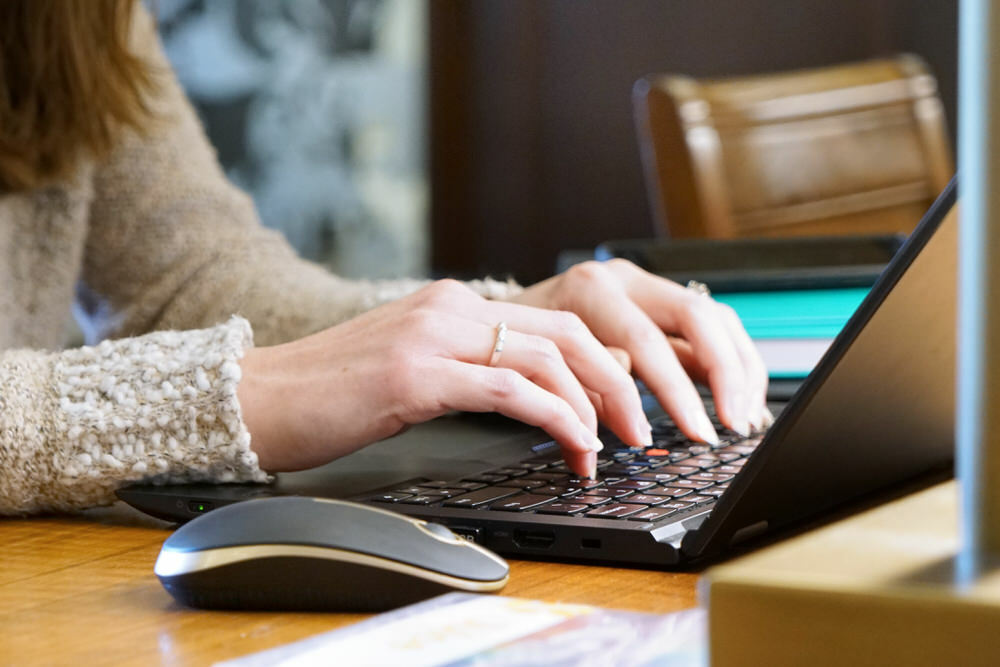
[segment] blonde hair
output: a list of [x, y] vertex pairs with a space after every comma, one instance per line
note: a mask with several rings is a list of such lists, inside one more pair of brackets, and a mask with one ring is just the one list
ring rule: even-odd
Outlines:
[[140, 130], [153, 118], [146, 100], [156, 85], [156, 69], [129, 49], [129, 33], [137, 0], [0, 0], [0, 187], [6, 190], [24, 190], [46, 185], [69, 176], [83, 157], [103, 158], [112, 150], [119, 130], [128, 126]]

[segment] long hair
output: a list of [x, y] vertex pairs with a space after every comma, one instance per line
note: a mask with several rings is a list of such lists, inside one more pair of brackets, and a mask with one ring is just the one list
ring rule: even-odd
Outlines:
[[25, 190], [47, 185], [70, 176], [83, 158], [104, 158], [114, 146], [118, 132], [127, 126], [141, 131], [154, 116], [146, 100], [156, 85], [156, 69], [130, 50], [129, 35], [137, 0], [0, 0], [0, 190]]

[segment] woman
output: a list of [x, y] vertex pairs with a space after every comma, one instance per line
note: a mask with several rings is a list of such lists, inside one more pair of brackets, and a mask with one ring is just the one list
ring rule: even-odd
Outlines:
[[[0, 4], [0, 185], [0, 514], [73, 509], [113, 501], [113, 489], [130, 481], [264, 481], [268, 473], [318, 465], [450, 410], [497, 411], [543, 428], [560, 442], [568, 464], [579, 474], [592, 474], [601, 444], [595, 434], [599, 419], [631, 446], [649, 445], [650, 429], [631, 379], [619, 361], [633, 367], [689, 436], [711, 442], [716, 436], [690, 377], [710, 384], [724, 424], [742, 433], [765, 422], [766, 372], [733, 312], [709, 299], [622, 262], [588, 263], [529, 288], [489, 280], [470, 283], [401, 281], [373, 283], [343, 280], [297, 258], [281, 237], [259, 225], [250, 200], [226, 181], [192, 111], [163, 57], [151, 19], [135, 0], [7, 0]], [[56, 352], [72, 304], [93, 347]]]

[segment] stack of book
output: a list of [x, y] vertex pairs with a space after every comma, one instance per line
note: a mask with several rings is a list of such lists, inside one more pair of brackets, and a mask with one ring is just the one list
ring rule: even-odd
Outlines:
[[801, 378], [806, 376], [818, 362], [869, 291], [868, 286], [839, 288], [713, 293], [715, 299], [730, 306], [736, 311], [767, 366], [771, 378]]
[[801, 379], [811, 371], [862, 301], [888, 262], [906, 240], [902, 235], [716, 240], [704, 239], [650, 239], [611, 241], [602, 244], [594, 250], [597, 260], [623, 256], [650, 271], [682, 284], [692, 280], [706, 284], [715, 299], [734, 308], [764, 359], [772, 379]]

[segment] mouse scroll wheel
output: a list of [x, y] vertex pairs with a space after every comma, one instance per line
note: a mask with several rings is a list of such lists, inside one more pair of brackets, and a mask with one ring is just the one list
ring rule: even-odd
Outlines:
[[425, 522], [420, 525], [421, 528], [435, 536], [448, 541], [461, 541], [461, 538], [444, 525], [433, 522]]

